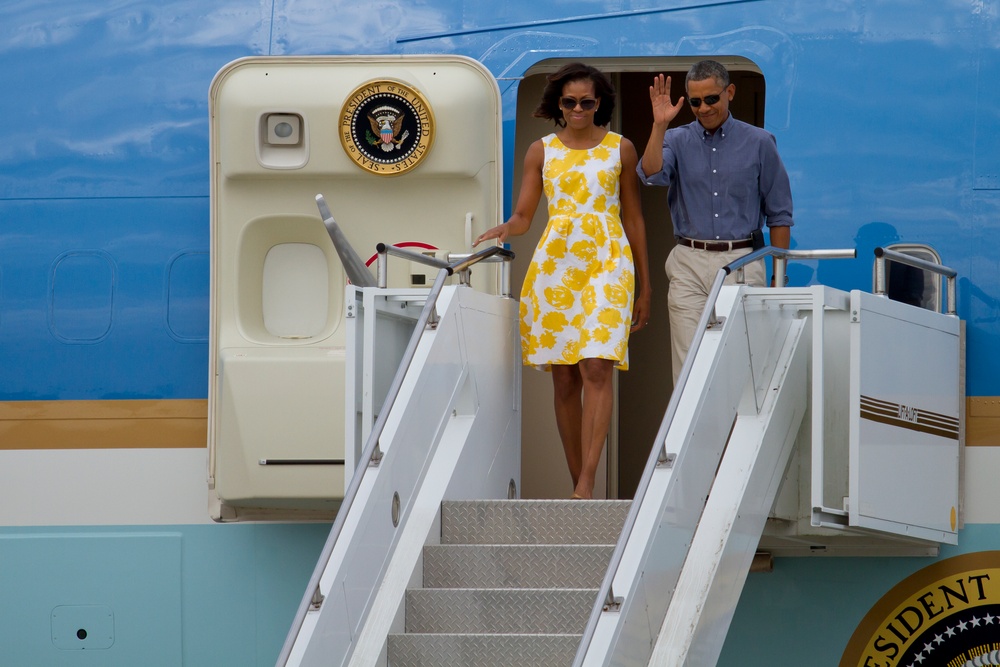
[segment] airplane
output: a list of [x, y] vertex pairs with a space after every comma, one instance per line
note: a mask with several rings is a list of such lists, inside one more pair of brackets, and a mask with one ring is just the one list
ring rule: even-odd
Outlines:
[[[650, 127], [648, 88], [656, 73], [670, 74], [679, 96], [688, 67], [706, 57], [725, 63], [737, 88], [732, 113], [773, 133], [791, 179], [795, 208], [791, 256], [768, 258], [773, 272], [787, 260], [788, 287], [766, 294], [745, 291], [718, 302], [729, 323], [773, 315], [769, 299], [782, 298], [781, 335], [813, 341], [825, 316], [829, 359], [767, 348], [768, 368], [809, 368], [787, 384], [820, 401], [797, 412], [805, 435], [822, 406], [824, 379], [847, 382], [864, 367], [909, 386], [914, 399], [876, 406], [835, 398], [817, 428], [846, 443], [880, 416], [910, 430], [933, 411], [950, 449], [878, 450], [864, 480], [847, 480], [847, 463], [865, 454], [834, 447], [826, 464], [834, 479], [807, 489], [812, 462], [800, 449], [779, 453], [768, 523], [716, 624], [705, 631], [712, 658], [656, 659], [662, 614], [648, 619], [640, 658], [609, 658], [607, 664], [838, 665], [998, 664], [1000, 499], [996, 493], [1000, 282], [990, 250], [1000, 189], [1000, 118], [991, 74], [1000, 71], [995, 12], [989, 3], [738, 1], [544, 3], [386, 0], [371, 8], [343, 2], [84, 2], [7, 3], [0, 8], [1, 115], [0, 230], [0, 649], [11, 665], [291, 665], [298, 648], [333, 530], [344, 531], [344, 498], [363, 491], [367, 436], [383, 415], [369, 402], [353, 420], [339, 408], [356, 397], [338, 381], [374, 374], [386, 394], [426, 295], [445, 269], [468, 258], [470, 235], [506, 218], [517, 193], [524, 150], [551, 127], [531, 115], [548, 73], [580, 59], [610, 74], [619, 96], [612, 128], [644, 147]], [[630, 371], [617, 375], [616, 413], [599, 491], [619, 511], [668, 469], [664, 416], [686, 413], [670, 376], [664, 261], [674, 242], [663, 190], [642, 189], [654, 285], [652, 325], [633, 340]], [[544, 374], [519, 371], [512, 351], [499, 386], [518, 393], [510, 496], [559, 504], [569, 493]], [[433, 142], [390, 177], [352, 158], [351, 140], [334, 131], [374, 80], [433, 119]], [[545, 220], [540, 209], [529, 234], [512, 240], [513, 262], [486, 262], [448, 280], [474, 289], [442, 292], [446, 303], [505, 317]], [[854, 484], [867, 481], [909, 515], [944, 502], [947, 512], [931, 530], [875, 519], [859, 528]], [[303, 454], [316, 465], [234, 451], [228, 443], [296, 435], [323, 444], [346, 428], [344, 452]], [[916, 306], [885, 298], [885, 258], [898, 253], [953, 274], [926, 273]], [[855, 303], [885, 319], [889, 346], [866, 365], [851, 357], [850, 328]], [[372, 293], [400, 305], [369, 369], [347, 363], [347, 351], [365, 345], [364, 318], [386, 310]], [[612, 615], [598, 605], [585, 632], [593, 645]], [[948, 410], [917, 407], [923, 389], [944, 393]], [[708, 361], [693, 361], [686, 382], [709, 382]], [[370, 664], [390, 664], [385, 636], [376, 639]], [[356, 253], [341, 256], [333, 238], [340, 232]], [[508, 498], [508, 479], [490, 479], [500, 497]], [[388, 287], [378, 285], [378, 267], [388, 264]], [[288, 361], [273, 372], [255, 359]], [[261, 292], [248, 307], [246, 284]]]

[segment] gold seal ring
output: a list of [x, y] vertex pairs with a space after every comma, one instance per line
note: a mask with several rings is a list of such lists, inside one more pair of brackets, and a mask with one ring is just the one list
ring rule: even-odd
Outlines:
[[370, 81], [356, 88], [347, 98], [340, 115], [339, 133], [344, 150], [350, 159], [363, 170], [373, 174], [389, 176], [403, 174], [417, 167], [427, 156], [433, 142], [435, 124], [431, 107], [421, 93], [406, 83], [388, 79]]

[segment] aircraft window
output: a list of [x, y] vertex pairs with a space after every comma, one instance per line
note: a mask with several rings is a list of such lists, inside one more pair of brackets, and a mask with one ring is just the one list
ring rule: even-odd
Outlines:
[[[888, 298], [937, 312], [941, 311], [942, 276], [903, 264], [886, 260], [886, 288]], [[885, 246], [886, 249], [910, 255], [925, 261], [941, 264], [941, 257], [932, 247], [922, 244], [914, 244], [898, 243]], [[874, 266], [873, 268], [873, 285], [874, 281]]]

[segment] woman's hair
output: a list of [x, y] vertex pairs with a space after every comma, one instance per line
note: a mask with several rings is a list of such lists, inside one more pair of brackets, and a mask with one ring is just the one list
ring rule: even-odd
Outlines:
[[577, 62], [565, 65], [549, 76], [540, 102], [533, 115], [537, 117], [552, 120], [560, 127], [566, 126], [559, 103], [565, 84], [580, 80], [588, 80], [593, 83], [595, 97], [601, 100], [594, 117], [594, 121], [597, 126], [604, 126], [610, 122], [615, 105], [616, 96], [614, 88], [608, 77], [596, 68]]

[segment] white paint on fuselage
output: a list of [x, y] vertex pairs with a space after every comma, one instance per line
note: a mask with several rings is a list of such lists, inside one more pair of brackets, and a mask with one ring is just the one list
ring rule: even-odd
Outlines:
[[976, 523], [985, 524], [1000, 523], [1000, 486], [996, 482], [996, 471], [1000, 469], [1000, 447], [986, 446], [965, 447], [965, 476], [964, 480], [965, 496], [964, 508], [965, 514], [964, 519], [967, 524]]
[[[19, 450], [0, 452], [0, 526], [131, 525], [209, 524], [207, 476], [207, 449]], [[995, 483], [995, 471], [1000, 469], [1000, 447], [976, 446], [965, 449], [965, 522], [972, 524], [1000, 523], [1000, 486]]]
[[104, 449], [16, 450], [0, 452], [0, 526], [137, 525], [168, 525], [213, 523], [208, 513], [207, 448], [164, 449]]

